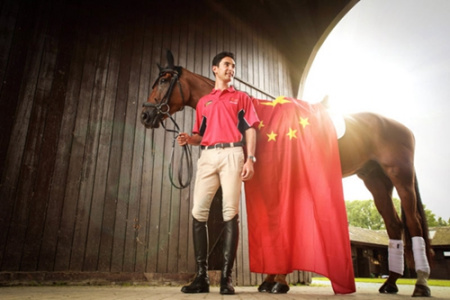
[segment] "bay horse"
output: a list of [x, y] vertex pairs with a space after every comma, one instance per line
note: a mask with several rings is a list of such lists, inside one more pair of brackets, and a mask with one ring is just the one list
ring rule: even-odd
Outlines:
[[[342, 177], [357, 175], [364, 183], [373, 196], [376, 207], [384, 221], [390, 241], [389, 252], [389, 276], [379, 290], [380, 293], [398, 293], [398, 288], [395, 281], [402, 276], [404, 263], [403, 252], [404, 246], [407, 264], [411, 268], [425, 264], [428, 268], [428, 272], [419, 271], [413, 296], [417, 297], [428, 297], [432, 295], [426, 281], [429, 275], [429, 264], [433, 255], [428, 235], [428, 227], [418, 187], [414, 166], [414, 154], [415, 142], [413, 134], [407, 127], [396, 121], [374, 113], [366, 112], [352, 114], [344, 117], [346, 128], [345, 134], [338, 140], [339, 152], [341, 163]], [[168, 64], [165, 68], [158, 65], [159, 75], [152, 88], [151, 93], [141, 112], [141, 123], [148, 129], [158, 128], [164, 120], [185, 106], [189, 106], [195, 109], [199, 99], [210, 92], [214, 86], [214, 82], [210, 79], [192, 72], [182, 67], [174, 65], [173, 55], [168, 50], [167, 55]], [[393, 205], [392, 194], [394, 186], [400, 198], [402, 214], [400, 219]], [[420, 250], [413, 250], [414, 246], [413, 237], [423, 238], [424, 244]], [[396, 248], [402, 247], [391, 251], [393, 247], [392, 241], [397, 241]], [[273, 279], [276, 274], [269, 274], [267, 278]], [[402, 237], [406, 243], [403, 247]]]

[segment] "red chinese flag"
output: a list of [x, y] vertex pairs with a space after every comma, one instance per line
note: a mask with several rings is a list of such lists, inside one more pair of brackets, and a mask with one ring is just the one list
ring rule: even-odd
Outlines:
[[255, 170], [254, 178], [246, 183], [245, 187], [249, 234], [250, 268], [252, 272], [268, 274], [286, 274], [296, 270], [310, 271], [329, 277], [335, 294], [355, 293], [355, 287], [346, 211], [343, 195], [341, 170], [336, 133], [328, 114], [321, 104], [312, 104], [291, 98], [279, 97], [274, 101], [254, 100], [257, 113], [261, 121], [258, 130]]

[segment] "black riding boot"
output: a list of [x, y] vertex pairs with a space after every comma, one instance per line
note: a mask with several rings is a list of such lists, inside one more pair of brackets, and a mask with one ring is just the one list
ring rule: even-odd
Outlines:
[[189, 285], [182, 287], [181, 291], [185, 293], [209, 293], [209, 287], [210, 283], [208, 275], [208, 268], [207, 264], [208, 254], [208, 233], [207, 226], [206, 222], [199, 222], [194, 217], [193, 222], [193, 236], [195, 257], [198, 269], [196, 277], [193, 282]]
[[233, 219], [224, 223], [223, 240], [223, 265], [220, 283], [220, 294], [234, 294], [235, 292], [232, 282], [231, 276], [236, 254], [238, 243], [239, 237], [238, 214]]

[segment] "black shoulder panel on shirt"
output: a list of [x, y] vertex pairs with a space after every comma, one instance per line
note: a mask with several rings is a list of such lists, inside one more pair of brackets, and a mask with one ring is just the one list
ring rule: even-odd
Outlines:
[[244, 117], [245, 116], [245, 112], [244, 110], [240, 110], [238, 114], [238, 130], [244, 135], [246, 130], [251, 127], [249, 125], [247, 122]]
[[206, 129], [207, 123], [207, 121], [206, 117], [203, 117], [199, 128], [199, 134], [200, 136], [204, 136], [204, 133]]

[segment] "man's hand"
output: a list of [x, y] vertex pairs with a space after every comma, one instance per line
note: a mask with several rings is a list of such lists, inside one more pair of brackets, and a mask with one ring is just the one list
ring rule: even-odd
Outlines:
[[241, 175], [242, 181], [246, 181], [251, 179], [253, 177], [254, 173], [254, 168], [253, 164], [255, 164], [249, 159], [248, 158], [243, 167]]
[[200, 145], [202, 138], [203, 137], [195, 133], [191, 136], [188, 134], [184, 132], [181, 133], [180, 132], [177, 138], [177, 141], [180, 146], [183, 146], [188, 144], [196, 146]]
[[189, 134], [188, 134], [184, 132], [182, 133], [180, 133], [177, 138], [177, 141], [180, 146], [185, 146], [183, 145], [190, 144], [188, 142], [190, 138]]

